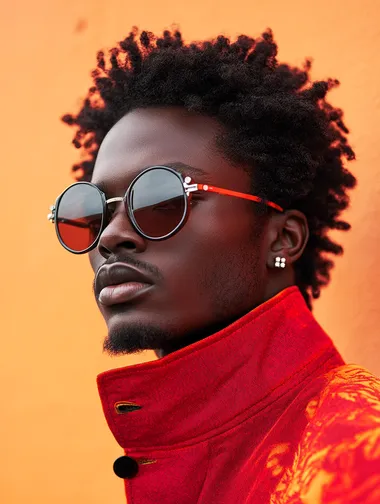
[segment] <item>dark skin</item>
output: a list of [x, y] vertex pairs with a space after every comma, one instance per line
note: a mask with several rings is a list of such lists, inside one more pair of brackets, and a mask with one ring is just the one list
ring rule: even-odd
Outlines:
[[[148, 272], [155, 285], [148, 295], [135, 302], [107, 307], [96, 301], [109, 329], [103, 349], [111, 355], [127, 354], [152, 348], [159, 358], [217, 332], [289, 286], [296, 284], [292, 265], [302, 254], [309, 236], [307, 220], [301, 212], [292, 209], [282, 213], [274, 211], [266, 215], [256, 215], [251, 206], [256, 204], [243, 199], [209, 193], [198, 194], [192, 202], [189, 219], [180, 231], [166, 240], [152, 241], [145, 239], [134, 230], [121, 203], [117, 203], [111, 220], [103, 232], [96, 248], [89, 253], [91, 265], [95, 273], [104, 264], [120, 261]], [[159, 107], [133, 110], [123, 117], [108, 133], [101, 145], [91, 181], [104, 187], [107, 199], [124, 195], [132, 179], [144, 169], [150, 166], [180, 162], [203, 170], [207, 175], [191, 176], [194, 181], [250, 194], [250, 178], [243, 168], [227, 160], [215, 146], [215, 136], [222, 126], [215, 119], [191, 113], [180, 107]], [[276, 256], [286, 257], [286, 269], [274, 267]]]

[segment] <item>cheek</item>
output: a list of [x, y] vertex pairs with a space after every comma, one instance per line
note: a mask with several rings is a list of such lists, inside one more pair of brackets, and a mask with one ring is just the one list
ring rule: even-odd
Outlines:
[[190, 216], [187, 224], [194, 237], [204, 242], [207, 248], [214, 248], [218, 252], [222, 252], [221, 247], [233, 251], [236, 247], [240, 249], [245, 245], [249, 247], [252, 236], [256, 234], [255, 229], [259, 225], [255, 220], [251, 207], [244, 201], [236, 201], [235, 198], [217, 195], [218, 201], [207, 201], [202, 208], [199, 207], [194, 210]]
[[244, 205], [236, 207], [227, 201], [217, 206], [203, 202], [195, 207], [185, 225], [177, 235], [171, 238], [170, 247], [170, 252], [167, 248], [162, 257], [165, 263], [165, 270], [169, 272], [170, 284], [177, 290], [183, 290], [185, 285], [187, 293], [192, 291], [200, 296], [207, 296], [208, 291], [216, 288], [222, 282], [231, 284], [238, 276], [240, 282], [247, 272], [253, 275], [260, 260], [260, 242], [251, 237], [258, 233], [254, 229], [258, 224], [254, 219], [251, 209]]
[[204, 256], [208, 258], [208, 269], [205, 273], [204, 282], [217, 282], [216, 277], [220, 278], [219, 285], [223, 283], [230, 286], [243, 283], [251, 284], [259, 280], [262, 260], [262, 233], [250, 207], [243, 202], [234, 206], [234, 201], [226, 201], [223, 205], [219, 205], [214, 211], [210, 211], [205, 218], [201, 218], [193, 225], [197, 227], [196, 235], [203, 241]]

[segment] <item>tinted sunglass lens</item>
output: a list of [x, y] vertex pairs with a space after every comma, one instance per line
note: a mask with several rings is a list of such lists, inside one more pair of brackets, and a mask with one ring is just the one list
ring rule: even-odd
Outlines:
[[68, 188], [61, 198], [57, 207], [55, 217], [57, 224], [57, 232], [63, 244], [69, 249], [75, 252], [81, 252], [89, 248], [95, 242], [99, 235], [103, 221], [103, 204], [101, 195], [97, 188], [89, 184], [79, 183]]
[[164, 237], [176, 229], [182, 222], [185, 216], [186, 202], [186, 197], [181, 179], [169, 170], [157, 168], [146, 172], [136, 180], [131, 189], [129, 197], [129, 203], [132, 214], [136, 224], [145, 235], [152, 238], [160, 238]]

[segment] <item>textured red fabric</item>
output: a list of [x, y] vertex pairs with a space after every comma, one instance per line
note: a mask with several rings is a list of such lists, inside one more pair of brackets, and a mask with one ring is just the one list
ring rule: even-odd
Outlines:
[[[139, 470], [134, 478], [124, 480], [128, 504], [281, 504], [305, 503], [348, 504], [380, 503], [380, 380], [359, 365], [346, 365], [332, 342], [309, 311], [299, 289], [294, 286], [286, 289], [219, 332], [156, 361], [109, 370], [98, 375], [97, 384], [106, 420], [114, 436], [126, 455], [137, 461]], [[114, 406], [121, 402], [131, 403], [141, 408], [119, 414]]]

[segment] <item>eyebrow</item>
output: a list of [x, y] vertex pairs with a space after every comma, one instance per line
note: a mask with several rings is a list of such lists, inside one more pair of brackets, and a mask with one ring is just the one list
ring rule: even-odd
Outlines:
[[[146, 169], [155, 166], [164, 166], [175, 170], [180, 173], [183, 177], [190, 176], [195, 179], [200, 179], [202, 183], [209, 182], [209, 178], [210, 174], [199, 168], [194, 166], [188, 165], [182, 162], [177, 161], [175, 162], [165, 163], [158, 165], [150, 165], [140, 170], [133, 173], [132, 176], [131, 181], [140, 173]], [[106, 194], [107, 190], [106, 184], [101, 181], [94, 184], [99, 190]], [[198, 182], [198, 180], [195, 181]]]
[[197, 167], [192, 166], [181, 162], [173, 162], [171, 163], [166, 163], [162, 166], [168, 166], [166, 167], [172, 168], [180, 173], [184, 176], [191, 175], [189, 176], [206, 178], [210, 175], [203, 170]]

